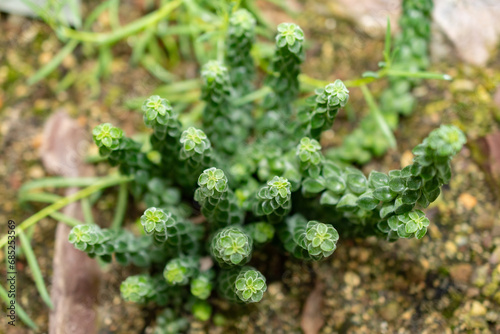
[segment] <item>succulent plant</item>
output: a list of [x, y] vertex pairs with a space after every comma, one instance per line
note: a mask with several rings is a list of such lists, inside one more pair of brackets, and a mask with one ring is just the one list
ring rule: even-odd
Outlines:
[[[274, 54], [261, 98], [267, 94], [260, 105], [247, 97], [253, 94], [255, 68], [249, 52], [255, 37], [255, 21], [247, 11], [237, 9], [229, 19], [225, 64], [213, 60], [202, 67], [202, 95], [203, 103], [202, 128], [186, 127], [179, 121], [174, 105], [161, 96], [153, 95], [143, 103], [144, 122], [152, 131], [149, 146], [125, 136], [123, 131], [109, 124], [102, 124], [94, 129], [93, 136], [102, 156], [131, 179], [130, 188], [135, 200], [148, 207], [138, 221], [142, 235], [138, 236], [126, 229], [107, 229], [92, 225], [79, 225], [72, 229], [68, 239], [75, 247], [93, 257], [148, 268], [147, 272], [127, 278], [121, 285], [124, 300], [142, 303], [154, 303], [167, 309], [158, 319], [159, 325], [171, 321], [172, 329], [185, 330], [186, 324], [179, 318], [190, 309], [198, 320], [207, 320], [212, 314], [211, 300], [222, 296], [236, 303], [254, 303], [264, 299], [267, 288], [264, 274], [248, 264], [263, 268], [252, 254], [265, 248], [275, 250], [279, 245], [284, 253], [306, 261], [318, 261], [333, 255], [341, 239], [374, 236], [390, 241], [402, 238], [423, 238], [430, 223], [421, 210], [437, 199], [443, 185], [449, 183], [451, 176], [451, 160], [465, 144], [466, 137], [457, 127], [446, 125], [434, 130], [413, 151], [414, 157], [412, 165], [385, 173], [371, 171], [367, 176], [357, 167], [334, 160], [323, 152], [320, 142], [322, 132], [330, 129], [337, 115], [349, 100], [349, 92], [343, 82], [338, 80], [319, 89], [303, 104], [296, 107], [299, 85], [300, 64], [305, 60], [303, 31], [294, 23], [279, 24]], [[210, 266], [200, 264], [209, 257]], [[170, 332], [166, 325], [159, 333]]]

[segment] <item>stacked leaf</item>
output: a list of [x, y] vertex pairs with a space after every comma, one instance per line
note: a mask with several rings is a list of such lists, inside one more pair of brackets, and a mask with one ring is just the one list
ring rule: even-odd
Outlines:
[[276, 50], [271, 67], [271, 73], [267, 79], [267, 84], [273, 89], [273, 93], [267, 96], [265, 104], [268, 109], [284, 112], [287, 116], [291, 114], [291, 103], [297, 96], [299, 92], [299, 83], [298, 76], [300, 73], [300, 64], [305, 60], [304, 46], [304, 34], [301, 28], [297, 25], [293, 23], [283, 23], [278, 26], [278, 34], [276, 37]]
[[253, 81], [255, 77], [255, 67], [251, 52], [255, 37], [255, 32], [256, 20], [246, 9], [239, 9], [230, 16], [227, 36], [227, 42], [226, 63], [229, 67], [229, 71], [231, 82], [235, 91], [238, 96], [243, 96], [251, 92], [253, 88]]

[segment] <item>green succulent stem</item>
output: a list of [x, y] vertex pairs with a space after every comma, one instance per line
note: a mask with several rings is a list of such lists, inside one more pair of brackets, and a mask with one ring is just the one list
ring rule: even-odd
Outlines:
[[239, 224], [243, 223], [243, 211], [238, 204], [235, 195], [228, 185], [228, 180], [224, 172], [220, 169], [213, 167], [207, 169], [199, 176], [198, 181], [199, 188], [196, 189], [194, 198], [201, 206], [201, 212], [208, 220], [212, 227], [216, 229], [230, 225]]
[[251, 303], [258, 302], [262, 299], [264, 294], [267, 289], [266, 280], [262, 274], [254, 268], [247, 266], [244, 267], [227, 270], [222, 271], [219, 275], [218, 282], [219, 282], [218, 287], [219, 294], [231, 301], [241, 303]]
[[218, 231], [213, 237], [210, 246], [211, 253], [214, 259], [223, 267], [238, 266], [245, 265], [250, 260], [253, 249], [253, 240], [240, 226], [230, 226]]

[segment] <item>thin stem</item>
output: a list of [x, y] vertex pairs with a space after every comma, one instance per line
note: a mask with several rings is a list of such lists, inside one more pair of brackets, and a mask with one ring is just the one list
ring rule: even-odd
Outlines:
[[86, 224], [92, 225], [96, 224], [95, 223], [92, 212], [92, 208], [88, 197], [86, 197], [81, 200], [81, 205], [84, 218]]
[[178, 82], [174, 84], [162, 85], [158, 87], [155, 89], [155, 93], [161, 95], [165, 95], [172, 94], [181, 93], [192, 90], [199, 90], [201, 86], [201, 80], [197, 79], [189, 79], [191, 80], [186, 80]]
[[386, 34], [385, 39], [384, 58], [386, 65], [387, 68], [390, 68], [391, 64], [391, 26], [390, 19], [388, 16], [387, 19]]
[[[18, 303], [16, 306], [16, 314], [22, 321], [25, 324], [32, 329], [36, 331], [38, 330], [38, 328], [36, 324], [31, 319], [24, 310]], [[0, 284], [0, 298], [5, 302], [7, 306], [10, 306], [10, 299], [6, 290]]]
[[117, 204], [115, 213], [113, 221], [111, 225], [111, 228], [117, 230], [120, 228], [123, 222], [127, 206], [128, 193], [127, 186], [126, 184], [121, 184], [119, 190]]
[[18, 230], [17, 233], [19, 237], [20, 243], [32, 273], [35, 284], [38, 290], [41, 297], [50, 309], [53, 309], [53, 305], [46, 287], [41, 271], [34, 253], [29, 241], [22, 230]]
[[[395, 77], [416, 78], [427, 79], [448, 80], [452, 80], [452, 77], [446, 74], [427, 72], [416, 72], [397, 70], [385, 68], [375, 72], [370, 72], [372, 76], [349, 80], [344, 81], [345, 87], [361, 87], [382, 78], [387, 77]], [[299, 77], [300, 82], [313, 88], [324, 87], [330, 83], [329, 81], [312, 78], [302, 73]]]
[[27, 84], [32, 85], [36, 83], [44, 78], [57, 68], [62, 61], [79, 45], [79, 41], [74, 40], [69, 42], [45, 65], [26, 81], [29, 83]]
[[93, 184], [104, 178], [96, 177], [76, 177], [72, 178], [58, 177], [47, 177], [45, 178], [37, 179], [26, 183], [22, 185], [19, 191], [22, 193], [32, 189], [51, 187], [55, 188], [62, 187], [79, 187], [88, 186]]
[[417, 78], [427, 79], [448, 80], [448, 81], [453, 79], [450, 75], [440, 73], [424, 72], [414, 72], [398, 70], [389, 69], [385, 74], [386, 76], [393, 77]]
[[370, 91], [366, 85], [363, 85], [360, 87], [371, 112], [372, 113], [382, 132], [388, 141], [391, 147], [396, 147], [396, 141], [394, 136], [383, 116]]
[[57, 221], [59, 221], [71, 227], [76, 227], [74, 226], [85, 224], [85, 222], [83, 222], [77, 219], [62, 213], [58, 211], [52, 212], [49, 216]]
[[49, 203], [53, 203], [61, 199], [62, 197], [58, 195], [50, 193], [40, 192], [35, 192], [37, 193], [32, 193], [20, 194], [19, 197], [19, 201], [20, 203], [29, 202], [38, 202]]
[[264, 86], [259, 89], [253, 92], [241, 97], [236, 99], [233, 103], [233, 105], [237, 107], [254, 101], [263, 98], [267, 95], [272, 91], [270, 87], [266, 86]]
[[147, 27], [155, 24], [167, 16], [175, 9], [181, 5], [182, 1], [176, 0], [178, 1], [173, 1], [167, 4], [156, 11], [141, 18], [112, 32], [106, 33], [99, 33], [80, 31], [67, 28], [63, 28], [61, 32], [63, 36], [77, 41], [101, 44], [112, 44], [136, 33]]
[[[58, 201], [36, 213], [21, 223], [17, 228], [18, 231], [22, 231], [35, 224], [40, 220], [57, 211], [69, 204], [89, 196], [93, 193], [105, 188], [106, 188], [131, 181], [134, 177], [126, 176], [114, 177], [116, 176], [105, 179], [102, 179], [101, 181], [94, 184]], [[0, 248], [4, 247], [9, 237], [5, 234], [0, 240]]]

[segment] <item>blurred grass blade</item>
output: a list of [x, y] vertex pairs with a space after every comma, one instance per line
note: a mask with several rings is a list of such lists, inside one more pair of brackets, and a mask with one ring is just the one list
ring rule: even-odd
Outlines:
[[50, 309], [53, 309], [53, 305], [46, 287], [44, 280], [34, 253], [31, 247], [30, 242], [25, 235], [23, 231], [18, 231], [18, 236], [20, 241], [21, 247], [27, 260], [29, 266], [31, 270], [35, 284], [38, 290], [41, 297]]
[[81, 200], [81, 205], [84, 218], [86, 224], [93, 225], [95, 224], [94, 218], [93, 217], [92, 208], [88, 197], [86, 197]]
[[98, 19], [99, 15], [103, 12], [110, 6], [111, 6], [114, 0], [109, 0], [100, 4], [89, 14], [85, 20], [83, 27], [84, 31], [85, 30], [89, 29], [92, 24]]
[[110, 1], [109, 12], [109, 17], [110, 25], [113, 30], [118, 30], [120, 27], [119, 14], [119, 10], [120, 0], [112, 0]]
[[272, 92], [271, 88], [267, 86], [263, 86], [263, 87], [255, 91], [244, 96], [238, 98], [234, 100], [233, 105], [237, 107], [254, 101], [260, 99], [262, 99], [267, 95]]
[[413, 72], [409, 71], [393, 70], [391, 69], [387, 71], [386, 75], [390, 77], [395, 77], [416, 78], [427, 79], [448, 80], [446, 81], [453, 80], [451, 76], [447, 74], [428, 72], [423, 71], [421, 72]]
[[71, 178], [61, 177], [46, 177], [27, 182], [22, 185], [19, 191], [21, 193], [26, 192], [33, 189], [50, 187], [51, 188], [56, 188], [75, 187], [79, 187], [88, 186], [93, 184], [101, 180], [103, 178], [95, 177], [75, 177]]
[[174, 81], [177, 77], [176, 76], [165, 69], [159, 64], [155, 61], [153, 57], [149, 56], [144, 56], [146, 57], [142, 57], [141, 61], [140, 61], [143, 66], [154, 76], [160, 80], [167, 83]]
[[[38, 330], [38, 327], [19, 304], [16, 304], [16, 314], [23, 323], [32, 329], [36, 331]], [[7, 304], [5, 305], [10, 305], [10, 299], [6, 290], [0, 284], [0, 298]]]
[[49, 62], [40, 69], [32, 76], [27, 80], [28, 84], [30, 85], [34, 84], [43, 79], [56, 69], [67, 56], [72, 53], [79, 43], [78, 41], [71, 41], [65, 45]]
[[73, 227], [79, 225], [85, 224], [85, 222], [83, 222], [77, 219], [70, 216], [64, 214], [58, 211], [52, 212], [49, 216], [57, 221], [59, 221], [71, 227]]
[[[106, 178], [102, 178], [100, 181], [69, 196], [61, 198], [60, 200], [32, 215], [17, 226], [17, 231], [22, 231], [35, 224], [42, 219], [59, 210], [69, 204], [89, 196], [94, 193], [103, 189], [123, 183], [129, 182], [134, 178], [129, 176], [111, 176]], [[4, 234], [0, 240], [0, 248], [5, 246], [7, 244], [8, 236]]]
[[111, 228], [116, 230], [120, 228], [122, 224], [124, 219], [127, 206], [128, 194], [127, 185], [125, 184], [121, 184], [119, 189], [118, 196], [117, 204], [115, 213], [111, 226]]
[[147, 27], [155, 24], [159, 21], [163, 19], [183, 3], [179, 0], [170, 2], [157, 10], [138, 19], [133, 22], [121, 27], [115, 31], [103, 33], [99, 33], [73, 30], [74, 29], [63, 28], [61, 31], [62, 36], [83, 42], [96, 43], [102, 45], [110, 45], [139, 32]]
[[391, 26], [390, 19], [388, 16], [387, 21], [385, 40], [384, 59], [387, 67], [391, 67]]
[[67, 0], [67, 3], [70, 10], [73, 15], [73, 17], [75, 21], [73, 24], [77, 29], [80, 29], [82, 26], [82, 20], [81, 11], [79, 5], [78, 0]]
[[32, 193], [24, 193], [19, 195], [19, 202], [22, 204], [28, 202], [36, 202], [49, 203], [53, 203], [61, 199], [62, 197], [58, 195], [50, 193], [42, 192], [36, 192]]
[[101, 45], [99, 48], [99, 54], [98, 58], [99, 62], [97, 73], [97, 77], [99, 78], [103, 77], [105, 78], [109, 76], [111, 71], [111, 65], [113, 57], [112, 58], [111, 47], [108, 45]]
[[360, 86], [371, 113], [374, 117], [384, 136], [387, 140], [389, 144], [392, 148], [396, 147], [396, 140], [392, 132], [384, 118], [371, 93], [366, 85]]
[[147, 45], [152, 38], [154, 37], [156, 28], [153, 26], [146, 28], [144, 32], [140, 35], [135, 36], [135, 42], [133, 46], [132, 56], [131, 59], [133, 64], [135, 65], [139, 63], [142, 59], [146, 50]]

